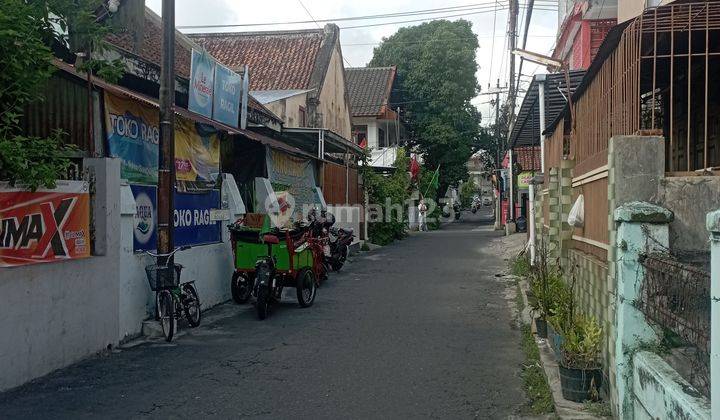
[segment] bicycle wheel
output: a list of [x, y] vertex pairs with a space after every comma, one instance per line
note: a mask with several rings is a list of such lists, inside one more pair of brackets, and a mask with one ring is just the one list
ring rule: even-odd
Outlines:
[[183, 306], [185, 315], [188, 322], [191, 327], [196, 327], [200, 325], [201, 315], [200, 301], [196, 289], [192, 283], [187, 283], [182, 286], [183, 296]]
[[162, 290], [157, 293], [158, 311], [159, 318], [165, 339], [169, 342], [172, 340], [175, 330], [174, 303], [172, 293], [168, 290]]

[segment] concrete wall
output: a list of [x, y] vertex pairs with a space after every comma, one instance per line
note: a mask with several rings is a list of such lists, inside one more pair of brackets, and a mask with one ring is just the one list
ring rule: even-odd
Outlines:
[[346, 94], [345, 85], [344, 69], [341, 51], [340, 50], [340, 43], [338, 42], [332, 54], [323, 86], [319, 96], [320, 103], [318, 111], [323, 114], [323, 127], [331, 130], [347, 139], [351, 139], [351, 123], [349, 105]]
[[[185, 266], [180, 281], [194, 280], [201, 302], [201, 309], [204, 310], [230, 299], [230, 279], [234, 268], [229, 233], [225, 226], [246, 212], [234, 179], [225, 173], [221, 194], [223, 207], [229, 210], [230, 220], [223, 222], [222, 233], [222, 242], [214, 244], [196, 246], [176, 254], [175, 261]], [[132, 216], [128, 221], [123, 217], [121, 236], [123, 240], [120, 274], [120, 340], [125, 340], [137, 336], [141, 333], [143, 321], [153, 316], [155, 306], [154, 293], [149, 288], [144, 268], [155, 260], [144, 253], [133, 253], [133, 229]], [[128, 207], [134, 211], [135, 205], [132, 196], [123, 195], [123, 208]]]
[[633, 356], [633, 414], [635, 420], [656, 419], [711, 419], [710, 402], [705, 398], [675, 371], [658, 355], [645, 351], [640, 351]]
[[712, 177], [693, 176], [689, 177], [667, 177], [660, 182], [657, 200], [658, 204], [672, 211], [676, 217], [670, 225], [670, 244], [672, 249], [697, 252], [708, 252], [707, 235], [705, 224], [706, 214], [718, 208], [718, 192], [720, 192], [720, 177]]
[[114, 234], [120, 231], [120, 162], [116, 159], [87, 159], [85, 164], [94, 174], [96, 192], [90, 206], [94, 219], [96, 243], [103, 254], [79, 260], [0, 269], [0, 294], [3, 300], [0, 310], [0, 390], [5, 390], [68, 365], [118, 342], [118, 324], [120, 249], [120, 236]]
[[[264, 105], [272, 112], [283, 120], [285, 127], [292, 128], [303, 127], [307, 127], [309, 124], [307, 113], [307, 93], [303, 93], [287, 98], [266, 104]], [[301, 124], [300, 111], [300, 106], [306, 109], [306, 119], [305, 124]]]

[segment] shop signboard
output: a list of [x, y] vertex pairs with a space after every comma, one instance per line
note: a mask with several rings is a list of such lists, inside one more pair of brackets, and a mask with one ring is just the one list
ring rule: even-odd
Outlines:
[[[221, 242], [221, 222], [212, 216], [220, 204], [220, 193], [217, 189], [200, 193], [183, 193], [175, 192], [174, 199], [175, 207], [173, 220], [174, 224], [174, 247], [189, 245], [190, 246]], [[136, 212], [134, 222], [134, 251], [139, 252], [156, 249], [157, 243], [157, 190], [156, 186], [138, 185], [130, 185], [136, 202]]]
[[212, 56], [206, 52], [193, 49], [191, 56], [191, 72], [189, 86], [188, 109], [193, 112], [200, 114], [208, 118], [212, 118], [213, 110], [213, 97], [214, 81], [216, 62]]
[[213, 106], [213, 119], [233, 127], [238, 127], [241, 96], [242, 92], [242, 79], [240, 75], [232, 71], [228, 68], [220, 64], [216, 64]]

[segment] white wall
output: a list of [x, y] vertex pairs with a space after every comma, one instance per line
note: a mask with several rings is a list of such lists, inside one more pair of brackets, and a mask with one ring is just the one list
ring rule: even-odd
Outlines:
[[[222, 243], [196, 246], [176, 254], [175, 261], [184, 266], [180, 281], [194, 280], [201, 302], [201, 308], [204, 310], [230, 299], [230, 279], [234, 268], [229, 233], [225, 226], [246, 212], [236, 184], [231, 175], [225, 174], [221, 193], [223, 207], [229, 210], [230, 220], [222, 222]], [[120, 292], [120, 340], [125, 340], [141, 334], [142, 322], [154, 314], [154, 293], [149, 289], [144, 267], [154, 262], [149, 255], [133, 253], [133, 225], [131, 216], [127, 225], [123, 217], [123, 244], [121, 256]], [[122, 194], [124, 201], [132, 200], [132, 195]], [[134, 200], [129, 204], [134, 211]]]
[[118, 342], [118, 323], [120, 251], [120, 236], [113, 234], [120, 231], [120, 162], [116, 159], [87, 159], [84, 164], [96, 174], [95, 194], [91, 204], [96, 229], [95, 244], [103, 254], [84, 259], [0, 269], [0, 295], [2, 299], [0, 311], [0, 390], [5, 390], [80, 360]]

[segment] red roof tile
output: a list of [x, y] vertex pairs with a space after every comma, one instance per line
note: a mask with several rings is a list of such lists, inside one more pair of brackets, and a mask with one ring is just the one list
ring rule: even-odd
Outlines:
[[244, 65], [249, 65], [251, 90], [276, 90], [309, 89], [313, 70], [325, 35], [323, 29], [290, 31], [233, 33], [187, 34], [191, 39], [204, 47], [209, 53], [232, 69], [241, 70]]
[[[115, 33], [111, 33], [106, 37], [106, 41], [115, 46], [123, 49], [138, 56], [143, 59], [159, 66], [161, 62], [162, 44], [162, 27], [160, 17], [153, 13], [150, 9], [146, 8], [144, 27], [142, 31], [142, 40], [136, 50], [134, 41], [135, 31], [131, 28], [122, 28]], [[182, 45], [181, 40], [182, 34], [176, 30], [175, 53], [175, 59], [176, 73], [180, 76], [186, 78], [190, 78], [191, 52], [191, 47]]]
[[531, 147], [518, 147], [514, 149], [518, 165], [522, 168], [523, 171], [541, 170], [541, 152], [539, 146], [533, 146]]

